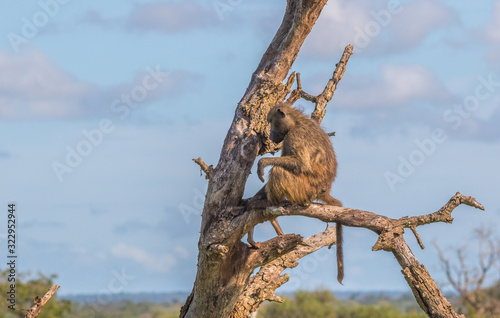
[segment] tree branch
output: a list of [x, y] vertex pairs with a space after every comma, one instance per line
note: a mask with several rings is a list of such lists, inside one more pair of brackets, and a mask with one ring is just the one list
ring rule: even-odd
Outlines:
[[299, 244], [303, 244], [303, 238], [301, 235], [291, 234], [285, 234], [287, 235], [278, 236], [264, 242], [261, 242], [259, 249], [252, 249], [251, 253], [247, 260], [248, 267], [256, 268], [269, 263], [277, 258], [282, 256], [290, 252], [296, 248]]
[[26, 315], [25, 314], [25, 318], [32, 318], [36, 317], [40, 313], [41, 309], [53, 295], [59, 288], [60, 286], [56, 284], [55, 283], [41, 299], [38, 296], [34, 298], [33, 303], [33, 304], [29, 309]]
[[199, 165], [201, 170], [204, 172], [205, 172], [205, 179], [210, 179], [213, 171], [213, 165], [208, 166], [201, 158], [202, 157], [198, 157], [200, 158], [192, 159], [195, 163]]
[[[198, 317], [213, 318], [229, 316], [238, 298], [249, 283], [250, 276], [255, 267], [282, 258], [287, 251], [301, 248], [302, 237], [295, 235], [289, 235], [264, 242], [265, 249], [258, 251], [241, 242], [241, 238], [256, 224], [280, 215], [300, 215], [317, 218], [326, 222], [336, 222], [348, 226], [364, 227], [376, 232], [380, 236], [373, 250], [390, 250], [407, 273], [407, 279], [417, 299], [426, 313], [433, 316], [435, 312], [441, 313], [449, 304], [439, 291], [423, 266], [419, 264], [402, 237], [404, 229], [439, 221], [452, 222], [451, 211], [459, 204], [469, 204], [478, 208], [483, 208], [474, 199], [457, 194], [450, 202], [437, 212], [419, 217], [392, 219], [366, 211], [313, 204], [306, 209], [292, 206], [283, 206], [266, 209], [247, 211], [241, 204], [246, 182], [257, 155], [278, 149], [280, 145], [270, 144], [267, 135], [268, 125], [265, 119], [270, 107], [284, 100], [289, 93], [296, 76], [290, 73], [286, 84], [283, 83], [305, 39], [313, 27], [327, 0], [287, 0], [287, 6], [281, 25], [253, 74], [246, 92], [239, 102], [231, 125], [224, 141], [218, 163], [213, 169], [198, 162], [209, 178], [208, 187], [202, 215], [198, 254], [197, 274], [192, 293], [182, 308], [181, 317]], [[315, 97], [304, 93], [305, 98], [315, 100], [316, 106], [312, 117], [320, 123], [325, 114], [325, 108], [344, 72], [347, 61], [352, 52], [352, 46], [348, 46], [323, 92]], [[300, 78], [297, 73], [297, 86], [301, 88]], [[262, 277], [269, 274], [263, 266]], [[289, 98], [297, 98], [298, 93], [292, 93]], [[451, 317], [458, 317], [450, 307]], [[437, 299], [430, 298], [429, 293], [433, 293]], [[280, 300], [270, 294], [269, 299]], [[277, 285], [286, 280], [282, 278]]]
[[[307, 207], [285, 203], [279, 206], [256, 209], [246, 211], [232, 220], [232, 221], [227, 227], [228, 233], [238, 233], [238, 235], [230, 239], [241, 240], [247, 232], [258, 224], [272, 219], [279, 216], [292, 215], [299, 215], [318, 219], [324, 222], [331, 223], [339, 223], [346, 226], [355, 227], [363, 227], [371, 230], [380, 236], [373, 247], [374, 251], [381, 250], [392, 251], [394, 247], [392, 240], [395, 236], [402, 235], [405, 228], [409, 228], [416, 233], [416, 227], [427, 224], [438, 222], [443, 222], [450, 223], [453, 219], [450, 215], [456, 207], [461, 204], [466, 204], [484, 210], [484, 207], [473, 198], [457, 193], [441, 209], [436, 212], [424, 215], [411, 217], [404, 217], [397, 219], [393, 219], [371, 212], [352, 208], [331, 206], [329, 205], [312, 203]], [[417, 241], [421, 247], [424, 247], [420, 237], [416, 234]], [[262, 204], [254, 203], [257, 206], [265, 206], [265, 199]]]
[[300, 98], [302, 98], [308, 101], [315, 103], [315, 109], [310, 117], [320, 123], [326, 113], [325, 109], [328, 103], [332, 98], [338, 84], [342, 78], [345, 72], [347, 63], [350, 57], [353, 53], [353, 46], [349, 43], [345, 48], [342, 56], [334, 71], [332, 76], [325, 87], [322, 93], [316, 96], [304, 92], [299, 74], [297, 74], [297, 87], [290, 95], [287, 102], [293, 103]]
[[[487, 280], [489, 271], [499, 262], [496, 255], [497, 251], [491, 230], [481, 228], [476, 230], [476, 238], [478, 241], [478, 248], [470, 249], [466, 248], [471, 243], [469, 238], [462, 246], [452, 249], [456, 257], [455, 266], [450, 265], [452, 261], [450, 258], [446, 258], [442, 249], [435, 243], [433, 243], [438, 253], [439, 260], [449, 283], [459, 293], [461, 305], [465, 313], [474, 314], [478, 316], [497, 317], [500, 313], [500, 301], [495, 293], [499, 285], [498, 281], [489, 288], [485, 288], [483, 285]], [[477, 251], [478, 266], [470, 266], [467, 261], [471, 255], [470, 251]]]
[[242, 198], [247, 180], [256, 157], [271, 148], [266, 148], [266, 138], [267, 125], [265, 118], [270, 108], [279, 101], [283, 101], [290, 91], [294, 80], [294, 74], [290, 75], [286, 84], [283, 83], [303, 43], [319, 16], [327, 0], [288, 0], [282, 23], [252, 76], [248, 88], [238, 104], [232, 123], [227, 133], [217, 165], [210, 174], [207, 192], [202, 215], [200, 237], [198, 247], [198, 268], [192, 295], [183, 307], [182, 317], [225, 317], [229, 315], [237, 299], [247, 284], [252, 269], [248, 267], [248, 258], [253, 253], [240, 241], [246, 227], [242, 225], [233, 232], [228, 230], [240, 212], [238, 208]]
[[253, 312], [257, 310], [261, 303], [265, 301], [269, 301], [284, 302], [281, 298], [275, 295], [275, 290], [289, 281], [289, 274], [281, 274], [285, 269], [296, 267], [301, 258], [316, 251], [322, 247], [329, 246], [336, 243], [336, 231], [334, 226], [329, 226], [325, 231], [306, 238], [302, 245], [298, 245], [294, 250], [289, 253], [278, 258], [264, 266], [251, 278], [243, 293], [239, 298], [231, 314], [230, 318], [246, 318]]
[[350, 57], [353, 53], [353, 47], [350, 43], [345, 49], [341, 58], [337, 65], [332, 77], [328, 82], [324, 90], [321, 94], [317, 96], [317, 100], [315, 109], [313, 112], [311, 117], [319, 122], [321, 122], [326, 112], [325, 107], [326, 109], [327, 104], [332, 98], [336, 89], [337, 85], [342, 78], [345, 72], [347, 63]]
[[[451, 212], [462, 203], [483, 210], [484, 208], [475, 198], [456, 193], [443, 207], [436, 212], [424, 215], [394, 219], [371, 212], [362, 210], [343, 207], [338, 207], [314, 203], [307, 207], [285, 204], [279, 206], [247, 211], [234, 219], [231, 225], [235, 228], [250, 228], [261, 222], [280, 216], [289, 215], [298, 215], [315, 218], [327, 222], [341, 223], [346, 226], [367, 228], [378, 234], [379, 238], [372, 249], [389, 251], [393, 253], [402, 267], [406, 279], [413, 291], [418, 303], [427, 314], [433, 317], [432, 312], [452, 312], [454, 317], [459, 317], [451, 308], [449, 303], [439, 290], [423, 265], [419, 263], [407, 245], [402, 236], [405, 228], [409, 228], [416, 233], [416, 227], [422, 225], [438, 222], [452, 222]], [[266, 282], [258, 276], [267, 277], [268, 273], [278, 279], [280, 271], [276, 275], [276, 268], [282, 268], [283, 259], [292, 254], [288, 254], [263, 267], [247, 288], [239, 301], [242, 302], [246, 301], [246, 305], [233, 309], [237, 311], [251, 312], [252, 308], [257, 308], [262, 301], [275, 299], [271, 289], [275, 289], [282, 284], [270, 284], [268, 290], [260, 291]], [[289, 278], [280, 278], [280, 282], [285, 283]], [[417, 241], [423, 246], [420, 237], [416, 234]], [[422, 284], [421, 279], [426, 279], [427, 284]], [[431, 295], [441, 295], [435, 298]], [[327, 246], [326, 242], [320, 246]], [[305, 240], [305, 244], [311, 244]]]
[[437, 222], [442, 222], [451, 223], [453, 219], [451, 216], [452, 211], [460, 204], [465, 204], [483, 210], [485, 208], [472, 197], [465, 196], [457, 192], [439, 211], [425, 215], [410, 217], [403, 217], [399, 219], [393, 219], [370, 212], [351, 208], [330, 206], [321, 204], [312, 204], [306, 208], [298, 206], [282, 205], [281, 206], [268, 208], [268, 212], [275, 216], [278, 215], [300, 215], [308, 217], [316, 218], [325, 222], [333, 222], [352, 227], [363, 227], [373, 231], [379, 235], [379, 239], [375, 245], [373, 250], [392, 250], [391, 245], [386, 245], [396, 233], [398, 235], [403, 233], [405, 228], [409, 228]]

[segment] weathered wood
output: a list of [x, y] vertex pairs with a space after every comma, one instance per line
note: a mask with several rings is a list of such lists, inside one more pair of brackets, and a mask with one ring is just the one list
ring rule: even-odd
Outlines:
[[[404, 240], [403, 235], [405, 228], [414, 229], [418, 226], [439, 222], [451, 223], [453, 219], [451, 215], [455, 208], [462, 204], [468, 205], [484, 211], [483, 206], [477, 202], [475, 198], [456, 193], [442, 208], [435, 212], [424, 215], [397, 219], [392, 219], [372, 212], [343, 207], [337, 207], [320, 204], [312, 204], [307, 207], [295, 206], [286, 204], [276, 207], [268, 207], [265, 212], [249, 214], [251, 216], [243, 221], [252, 224], [263, 218], [271, 218], [282, 215], [298, 215], [320, 219], [325, 222], [339, 222], [346, 226], [367, 228], [378, 234], [379, 238], [372, 249], [376, 251], [381, 250], [392, 252], [402, 268], [402, 272], [413, 293], [418, 304], [429, 317], [453, 317], [458, 318], [463, 317], [455, 312], [450, 303], [441, 292], [427, 270], [416, 258]], [[264, 276], [270, 264], [260, 270], [252, 280], [244, 293], [240, 298], [241, 302], [248, 305], [241, 310], [235, 308], [234, 312], [245, 311], [249, 308], [256, 308], [256, 299], [273, 300], [269, 290], [275, 289], [273, 285], [262, 291], [261, 283], [255, 282], [259, 275]], [[324, 241], [318, 240], [306, 243], [310, 249], [322, 247], [333, 243], [325, 238]], [[260, 294], [252, 295], [251, 291], [260, 288]], [[282, 259], [287, 259], [293, 252], [273, 262], [277, 263]], [[295, 250], [303, 248], [299, 245]], [[272, 274], [275, 269], [269, 270]], [[239, 218], [235, 223], [240, 222]]]
[[429, 317], [440, 318], [450, 317], [453, 318], [463, 318], [464, 316], [456, 314], [451, 305], [439, 289], [427, 270], [416, 258], [404, 240], [403, 236], [400, 235], [393, 238], [393, 248], [392, 252], [403, 269], [402, 272], [406, 280], [412, 291], [417, 302], [422, 309]]
[[330, 246], [336, 243], [336, 230], [334, 226], [329, 226], [325, 231], [311, 236], [304, 240], [304, 244], [298, 246], [291, 252], [262, 267], [255, 275], [251, 277], [250, 281], [243, 293], [239, 298], [229, 318], [247, 318], [252, 312], [256, 311], [262, 302], [269, 301], [283, 302], [284, 300], [274, 294], [276, 289], [289, 281], [289, 274], [281, 274], [285, 269], [296, 267], [301, 258], [312, 253], [325, 246]]
[[[183, 313], [183, 317], [228, 317], [237, 299], [243, 290], [255, 265], [261, 263], [261, 258], [253, 256], [256, 252], [240, 241], [245, 234], [246, 226], [235, 229], [228, 230], [235, 216], [243, 211], [237, 208], [242, 198], [246, 182], [255, 159], [261, 150], [262, 138], [265, 129], [264, 120], [269, 108], [278, 101], [282, 101], [290, 91], [291, 86], [282, 83], [286, 77], [305, 39], [311, 30], [327, 0], [289, 0], [282, 23], [253, 75], [246, 92], [238, 104], [233, 121], [224, 142], [218, 163], [211, 173], [202, 217], [201, 232], [198, 248], [198, 269], [193, 290], [193, 295], [185, 305]], [[299, 240], [292, 240], [279, 247], [277, 243], [271, 257], [265, 259], [267, 263], [285, 254], [299, 244]], [[254, 260], [254, 264], [249, 264], [248, 260]]]
[[59, 288], [60, 286], [56, 284], [52, 286], [42, 298], [36, 297], [35, 297], [33, 301], [33, 305], [30, 307], [25, 316], [25, 318], [33, 318], [37, 317], [40, 312], [42, 308], [55, 293]]
[[[287, 82], [283, 84], [303, 43], [319, 16], [327, 0], [288, 0], [285, 14], [281, 25], [251, 78], [248, 88], [237, 106], [233, 120], [223, 144], [219, 160], [215, 169], [207, 165], [200, 159], [196, 160], [209, 179], [207, 192], [202, 217], [200, 237], [198, 245], [198, 269], [192, 292], [181, 311], [181, 317], [237, 317], [241, 317], [257, 308], [263, 300], [281, 300], [274, 295], [274, 290], [289, 279], [287, 275], [281, 276], [283, 268], [293, 267], [302, 256], [324, 246], [333, 244], [332, 237], [318, 234], [308, 245], [308, 249], [304, 249], [304, 241], [300, 235], [290, 234], [277, 237], [262, 243], [260, 249], [254, 249], [241, 242], [244, 235], [257, 224], [278, 216], [297, 215], [316, 218], [326, 222], [337, 222], [347, 226], [364, 227], [380, 235], [372, 250], [392, 251], [403, 268], [403, 272], [421, 307], [431, 317], [458, 317], [426, 271], [411, 252], [402, 237], [405, 227], [413, 230], [417, 238], [416, 227], [434, 222], [452, 222], [451, 213], [458, 204], [467, 204], [479, 208], [483, 208], [475, 199], [457, 194], [441, 210], [427, 215], [392, 219], [367, 211], [313, 204], [307, 208], [288, 206], [249, 210], [242, 201], [245, 185], [256, 157], [261, 154], [278, 150], [279, 146], [268, 140], [266, 116], [270, 107], [286, 98], [295, 99], [301, 97], [317, 103], [312, 117], [319, 121], [324, 117], [326, 105], [331, 98], [338, 82], [344, 73], [348, 58], [352, 53], [352, 47], [347, 47], [332, 77], [321, 94], [314, 96], [304, 93], [298, 76], [298, 89], [290, 92], [296, 76], [290, 73]], [[250, 280], [251, 272], [261, 266], [260, 272]], [[278, 281], [272, 282], [269, 277], [275, 277]], [[238, 307], [233, 309], [239, 297]]]

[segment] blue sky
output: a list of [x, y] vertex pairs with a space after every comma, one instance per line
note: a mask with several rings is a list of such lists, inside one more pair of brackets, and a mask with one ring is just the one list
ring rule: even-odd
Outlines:
[[[16, 202], [18, 222], [18, 270], [59, 274], [60, 294], [93, 293], [108, 296], [118, 292], [163, 291], [190, 291], [195, 277], [200, 217], [206, 182], [191, 159], [201, 156], [206, 163], [215, 165], [236, 105], [246, 89], [253, 72], [282, 19], [285, 3], [262, 1], [84, 1], [43, 0], [39, 2], [1, 2], [0, 49], [0, 207]], [[325, 130], [337, 132], [333, 140], [340, 167], [331, 193], [347, 206], [371, 211], [392, 217], [429, 213], [437, 210], [456, 192], [474, 196], [486, 206], [486, 213], [460, 206], [456, 211], [454, 225], [436, 224], [418, 228], [427, 249], [421, 251], [410, 233], [406, 238], [418, 258], [441, 284], [445, 281], [430, 241], [447, 247], [472, 237], [474, 227], [497, 224], [500, 206], [496, 199], [499, 187], [500, 131], [500, 1], [463, 2], [449, 1], [378, 1], [336, 0], [328, 3], [292, 68], [301, 74], [304, 89], [313, 95], [322, 91], [347, 42], [356, 47], [322, 124]], [[345, 229], [346, 278], [342, 287], [336, 281], [334, 250], [325, 250], [304, 259], [299, 267], [291, 271], [295, 278], [281, 290], [324, 286], [336, 290], [409, 290], [391, 253], [370, 251], [377, 237], [366, 229]], [[290, 216], [280, 221], [285, 232], [310, 235], [325, 229], [321, 222]], [[274, 235], [270, 224], [257, 225], [256, 240], [266, 240]], [[250, 175], [245, 196], [251, 196], [262, 186], [255, 174]], [[296, 103], [309, 113], [313, 106], [302, 99]], [[5, 226], [0, 237], [5, 242]]]

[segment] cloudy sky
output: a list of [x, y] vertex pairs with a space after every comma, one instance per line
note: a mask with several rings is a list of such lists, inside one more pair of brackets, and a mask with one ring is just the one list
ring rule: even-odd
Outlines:
[[[43, 0], [26, 2], [5, 1], [1, 3], [0, 48], [0, 204], [4, 211], [0, 238], [6, 260], [6, 218], [8, 202], [16, 202], [18, 271], [59, 275], [61, 294], [135, 292], [190, 291], [195, 277], [200, 217], [206, 182], [192, 159], [200, 156], [209, 164], [216, 164], [225, 134], [252, 74], [281, 21], [284, 10], [284, 1], [94, 1]], [[326, 131], [336, 131], [333, 141], [340, 167], [331, 193], [347, 206], [395, 217], [435, 212], [457, 192], [476, 197], [487, 209], [485, 213], [465, 206], [456, 209], [454, 224], [432, 224], [418, 230], [427, 248], [421, 251], [411, 233], [406, 235], [409, 245], [439, 283], [445, 283], [431, 242], [435, 240], [445, 248], [472, 238], [474, 228], [484, 225], [496, 225], [500, 212], [498, 199], [500, 144], [500, 1], [460, 2], [448, 0], [378, 1], [330, 0], [292, 67], [302, 75], [303, 88], [313, 95], [321, 92], [348, 42], [356, 47], [322, 124]], [[324, 250], [303, 260], [284, 291], [322, 286], [339, 290], [409, 290], [393, 257], [390, 253], [370, 251], [377, 237], [367, 230], [348, 228], [344, 231], [346, 275], [343, 287], [336, 283], [334, 250]], [[325, 229], [321, 222], [291, 216], [280, 221], [285, 232], [310, 235]], [[271, 224], [257, 225], [256, 240], [264, 240], [274, 236]], [[249, 179], [245, 196], [253, 195], [262, 185], [254, 173]], [[302, 100], [296, 103], [307, 112], [312, 111], [312, 104]]]

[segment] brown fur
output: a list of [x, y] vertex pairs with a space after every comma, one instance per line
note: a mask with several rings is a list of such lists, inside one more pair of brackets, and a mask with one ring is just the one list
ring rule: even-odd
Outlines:
[[[332, 184], [336, 177], [337, 163], [334, 150], [328, 135], [322, 129], [319, 124], [288, 104], [283, 103], [277, 105], [271, 109], [268, 115], [268, 120], [271, 124], [270, 139], [277, 143], [283, 141], [281, 157], [260, 159], [258, 165], [258, 176], [263, 181], [264, 170], [266, 166], [272, 165], [268, 183], [264, 186], [268, 201], [272, 204], [278, 204], [286, 199], [293, 204], [308, 204], [314, 200], [318, 200], [330, 205], [342, 206], [341, 202], [329, 195]], [[341, 225], [337, 223], [337, 249], [338, 281], [342, 283], [343, 275], [342, 230]], [[272, 223], [279, 236], [283, 234], [275, 218]], [[249, 233], [249, 243], [255, 246], [253, 240], [253, 233]]]

